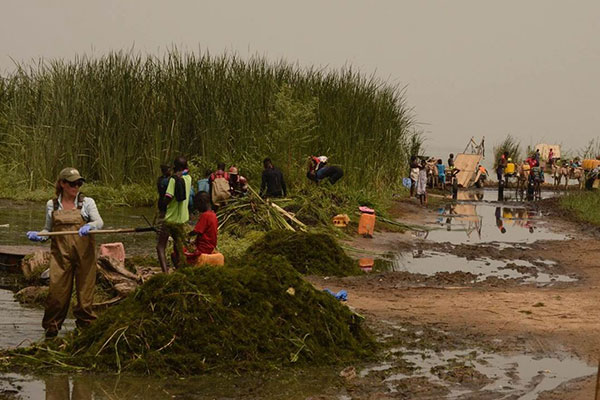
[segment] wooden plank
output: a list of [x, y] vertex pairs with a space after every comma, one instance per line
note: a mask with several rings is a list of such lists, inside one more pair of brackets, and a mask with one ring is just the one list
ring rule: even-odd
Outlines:
[[49, 246], [45, 246], [39, 245], [41, 246], [25, 245], [0, 245], [0, 255], [4, 255], [17, 256], [25, 257], [27, 255], [32, 254], [39, 251], [49, 250]]
[[461, 171], [457, 175], [457, 177], [459, 186], [466, 188], [470, 187], [474, 183], [474, 179], [478, 171], [477, 168], [481, 161], [482, 156], [477, 154], [458, 154], [455, 160], [455, 167]]

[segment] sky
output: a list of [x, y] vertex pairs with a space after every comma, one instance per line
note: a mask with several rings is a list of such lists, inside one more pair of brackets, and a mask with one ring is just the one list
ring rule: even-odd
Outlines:
[[427, 138], [426, 146], [431, 153], [463, 150], [469, 139], [485, 137], [488, 150], [509, 134], [520, 139], [523, 146], [544, 142], [574, 149], [581, 149], [591, 140], [600, 136], [600, 0], [509, 0], [499, 1], [477, 0], [392, 0], [388, 1], [264, 0], [243, 1], [155, 0], [3, 0], [0, 18], [0, 73], [9, 73], [17, 62], [28, 62], [42, 58], [72, 58], [78, 54], [100, 56], [112, 50], [132, 49], [143, 54], [161, 54], [176, 45], [180, 50], [235, 53], [244, 58], [259, 54], [275, 61], [283, 59], [305, 66], [316, 66], [335, 69], [350, 65], [363, 72], [405, 89], [407, 101]]

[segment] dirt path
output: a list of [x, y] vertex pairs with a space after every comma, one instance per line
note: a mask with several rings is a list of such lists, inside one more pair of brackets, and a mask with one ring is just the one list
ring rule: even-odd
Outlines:
[[[332, 289], [346, 289], [349, 294], [348, 304], [367, 317], [372, 326], [377, 326], [379, 321], [384, 320], [424, 325], [441, 324], [453, 334], [481, 338], [482, 342], [505, 342], [504, 351], [514, 351], [518, 347], [539, 354], [552, 354], [565, 351], [576, 355], [595, 366], [600, 356], [600, 241], [579, 231], [577, 224], [566, 221], [554, 221], [551, 229], [569, 233], [573, 239], [561, 241], [535, 242], [526, 249], [512, 248], [507, 250], [515, 259], [524, 256], [529, 259], [553, 260], [565, 272], [580, 278], [577, 283], [544, 287], [516, 283], [503, 285], [470, 285], [463, 282], [458, 285], [431, 285], [421, 278], [411, 281], [405, 274], [394, 272], [372, 274], [368, 277], [332, 279], [311, 278], [315, 285]], [[361, 238], [354, 241], [352, 245], [369, 251], [404, 250], [417, 246], [419, 241], [411, 235], [383, 234], [371, 241]], [[570, 384], [551, 394], [546, 394], [539, 398], [584, 399], [594, 398], [595, 381], [594, 377]], [[403, 222], [424, 223], [432, 218], [433, 213], [406, 202], [396, 204], [395, 212]], [[464, 252], [466, 257], [477, 245], [468, 248], [454, 247], [454, 252]]]

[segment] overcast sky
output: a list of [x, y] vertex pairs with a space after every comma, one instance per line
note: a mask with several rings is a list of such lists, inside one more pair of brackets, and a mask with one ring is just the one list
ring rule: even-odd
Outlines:
[[428, 149], [435, 151], [461, 150], [471, 136], [485, 136], [489, 148], [510, 133], [520, 138], [524, 146], [538, 142], [561, 143], [570, 148], [582, 148], [589, 140], [600, 136], [600, 0], [539, 0], [487, 1], [483, 0], [345, 1], [306, 0], [238, 1], [76, 0], [2, 0], [0, 20], [0, 70], [5, 73], [13, 68], [13, 60], [24, 61], [40, 58], [71, 58], [76, 54], [101, 55], [111, 50], [135, 48], [139, 52], [157, 54], [174, 45], [184, 50], [207, 49], [214, 53], [235, 52], [244, 58], [257, 53], [274, 60], [282, 58], [304, 65], [315, 65], [336, 68], [349, 64], [392, 83], [407, 87], [407, 100], [426, 132]]

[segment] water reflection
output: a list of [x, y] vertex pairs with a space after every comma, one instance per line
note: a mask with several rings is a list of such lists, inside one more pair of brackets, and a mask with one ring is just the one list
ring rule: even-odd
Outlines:
[[438, 213], [435, 224], [444, 228], [431, 231], [428, 236], [429, 240], [441, 242], [461, 243], [466, 242], [496, 242], [518, 243], [523, 242], [528, 243], [538, 240], [564, 240], [567, 236], [549, 231], [551, 219], [543, 220], [541, 214], [525, 207], [519, 206], [504, 206], [483, 202], [470, 202], [460, 203], [452, 203], [438, 209]]

